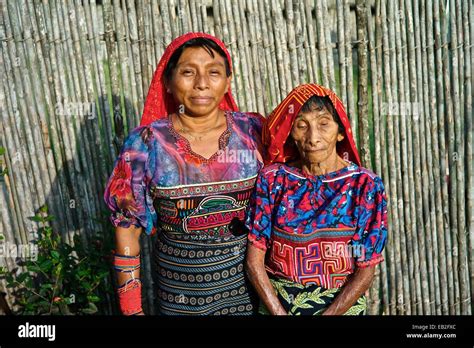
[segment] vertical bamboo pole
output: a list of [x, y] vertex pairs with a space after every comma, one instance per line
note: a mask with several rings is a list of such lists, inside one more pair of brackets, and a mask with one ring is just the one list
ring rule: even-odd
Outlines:
[[[148, 8], [148, 16], [150, 23], [150, 39], [152, 42], [153, 51], [152, 54], [152, 61], [148, 62], [151, 68], [151, 76], [153, 76], [157, 64], [163, 52], [162, 49], [163, 42], [162, 41], [162, 36], [163, 28], [162, 17], [160, 11], [159, 3], [150, 1], [150, 3], [147, 8]], [[120, 24], [116, 23], [117, 30]], [[116, 20], [117, 23], [117, 17]]]
[[[203, 32], [209, 32], [210, 34], [215, 36], [216, 35], [214, 31], [211, 32], [211, 27], [209, 26], [208, 21], [207, 8], [206, 3], [202, 2], [200, 5], [201, 14], [202, 16], [202, 20]], [[214, 29], [214, 28], [212, 29], [213, 31]]]
[[339, 94], [344, 104], [347, 108], [348, 103], [346, 69], [347, 61], [346, 53], [345, 32], [345, 22], [343, 0], [336, 0], [337, 20], [338, 47], [339, 66], [340, 82], [338, 88]]
[[295, 21], [295, 15], [293, 9], [293, 2], [290, 0], [285, 0], [286, 23], [287, 27], [288, 35], [288, 51], [289, 59], [291, 63], [288, 68], [291, 74], [291, 79], [290, 83], [289, 88], [293, 88], [300, 84], [299, 65], [297, 54], [296, 44]]
[[[123, 144], [125, 136], [134, 124], [132, 120], [135, 118], [132, 114], [138, 110], [131, 110], [127, 98], [131, 98], [132, 94], [130, 78], [130, 63], [127, 50], [127, 36], [124, 25], [124, 9], [121, 5], [120, 0], [114, 0], [113, 3], [114, 12], [115, 32], [117, 43], [118, 72], [120, 84], [120, 113], [114, 112], [114, 138], [117, 151]], [[153, 16], [153, 18], [160, 18], [158, 10], [157, 16]]]
[[190, 16], [190, 10], [188, 5], [188, 1], [184, 0], [179, 0], [178, 5], [178, 17], [181, 21], [182, 23], [181, 34], [183, 34], [192, 30], [192, 22]]
[[[448, 284], [447, 270], [452, 269], [452, 263], [445, 261], [451, 259], [444, 253], [452, 251], [446, 250], [444, 233], [449, 233], [449, 222], [445, 221], [449, 218], [449, 213], [444, 213], [445, 208], [442, 199], [447, 198], [447, 192], [444, 187], [446, 169], [444, 157], [445, 155], [445, 142], [443, 137], [438, 140], [437, 129], [445, 129], [444, 120], [444, 99], [442, 74], [439, 74], [434, 84], [435, 74], [434, 69], [429, 64], [428, 71], [430, 79], [430, 110], [433, 115], [436, 111], [437, 119], [431, 116], [431, 124], [428, 128], [432, 138], [433, 148], [433, 161], [436, 168], [433, 173], [435, 190], [438, 199], [433, 201], [436, 205], [436, 221], [437, 233], [433, 234], [435, 258], [435, 269], [439, 269], [439, 280], [436, 284], [447, 284], [443, 287], [440, 287], [441, 299], [436, 299], [441, 306], [436, 306], [437, 314], [448, 314], [448, 303], [451, 293], [448, 297], [448, 290], [452, 289], [452, 280]], [[441, 35], [439, 15], [439, 3], [435, 0], [434, 5], [427, 1], [427, 42], [432, 42], [434, 33], [434, 44], [436, 49], [435, 58], [437, 66], [441, 67], [443, 63], [441, 59]], [[431, 61], [433, 52], [432, 47], [428, 46], [428, 55]], [[434, 32], [428, 29], [433, 28], [434, 22]], [[438, 105], [434, 102], [437, 97]]]
[[[451, 1], [449, 10], [450, 16], [451, 38], [452, 66], [451, 73], [453, 94], [454, 128], [455, 138], [454, 143], [453, 164], [456, 175], [453, 180], [458, 188], [450, 193], [456, 198], [454, 214], [457, 214], [457, 227], [456, 232], [453, 236], [453, 247], [458, 249], [458, 257], [453, 259], [454, 265], [458, 271], [458, 276], [457, 283], [459, 288], [456, 292], [456, 314], [465, 314], [468, 310], [467, 271], [466, 267], [467, 257], [466, 244], [465, 199], [465, 187], [464, 164], [465, 157], [464, 146], [464, 131], [463, 126], [464, 112], [463, 101], [458, 77], [463, 78], [459, 70], [459, 62], [461, 58], [461, 52], [457, 34], [461, 25], [457, 20], [460, 16], [456, 9], [462, 7]], [[459, 298], [457, 297], [458, 290], [459, 292]]]
[[362, 0], [356, 0], [356, 19], [358, 46], [357, 45], [358, 67], [358, 130], [359, 140], [358, 147], [362, 163], [364, 167], [371, 168], [370, 152], [369, 137], [370, 139], [369, 128], [368, 99], [368, 79], [367, 44], [367, 30], [366, 3]]
[[[429, 134], [424, 131], [425, 125], [428, 121], [424, 119], [429, 113], [429, 107], [427, 81], [428, 81], [427, 70], [427, 56], [426, 48], [424, 47], [426, 26], [425, 23], [426, 13], [425, 6], [413, 6], [414, 29], [415, 37], [415, 43], [417, 58], [417, 65], [416, 69], [417, 75], [418, 103], [418, 107], [420, 114], [420, 149], [427, 149], [421, 152], [421, 173], [422, 187], [428, 187], [429, 183], [429, 177], [432, 176], [432, 170], [428, 166], [427, 152], [431, 146]], [[434, 313], [435, 303], [435, 296], [436, 290], [434, 284], [435, 274], [433, 268], [433, 258], [431, 257], [431, 233], [436, 230], [436, 224], [432, 218], [434, 215], [434, 210], [430, 210], [430, 194], [427, 189], [422, 190], [423, 223], [420, 227], [420, 256], [422, 261], [421, 267], [427, 271], [421, 272], [423, 288], [428, 287], [423, 296], [423, 314], [429, 314]]]
[[[437, 104], [438, 108], [438, 125], [439, 129], [447, 129], [448, 138], [443, 137], [434, 126], [433, 128], [434, 132], [439, 139], [440, 153], [440, 172], [439, 180], [435, 180], [440, 183], [443, 197], [443, 215], [444, 233], [438, 235], [438, 239], [442, 244], [445, 243], [445, 259], [439, 260], [446, 265], [447, 281], [449, 297], [441, 302], [449, 304], [449, 314], [455, 314], [455, 310], [454, 306], [456, 294], [455, 283], [455, 276], [453, 271], [453, 252], [451, 240], [451, 234], [454, 233], [454, 226], [458, 225], [453, 221], [452, 211], [450, 210], [451, 200], [446, 183], [450, 183], [451, 171], [451, 161], [450, 156], [454, 151], [453, 143], [450, 139], [454, 139], [454, 133], [449, 123], [453, 121], [453, 117], [451, 93], [448, 71], [448, 50], [446, 41], [448, 29], [445, 20], [440, 16], [440, 12], [444, 13], [441, 2], [434, 0], [433, 15], [435, 25], [435, 38], [439, 52], [439, 64], [442, 68], [442, 73], [439, 74], [442, 79], [438, 78], [437, 85], [437, 93], [444, 95], [444, 101], [443, 105]], [[437, 32], [440, 37], [436, 37]], [[448, 165], [445, 164], [448, 160]]]
[[402, 224], [400, 225], [401, 229], [400, 245], [401, 253], [400, 258], [403, 277], [403, 300], [400, 304], [402, 313], [411, 315], [410, 290], [410, 285], [407, 275], [410, 274], [409, 262], [407, 243], [407, 238], [405, 233], [406, 227], [405, 213], [404, 209], [405, 205], [403, 183], [403, 177], [402, 168], [404, 172], [407, 164], [403, 162], [402, 152], [406, 154], [406, 138], [399, 133], [405, 134], [401, 128], [405, 123], [405, 119], [401, 114], [403, 105], [404, 88], [403, 83], [404, 75], [403, 64], [401, 55], [400, 32], [400, 27], [399, 23], [400, 11], [396, 2], [393, 2], [389, 8], [389, 14], [392, 19], [390, 28], [392, 29], [392, 39], [395, 44], [394, 51], [394, 64], [391, 71], [392, 75], [392, 81], [397, 98], [393, 100], [393, 106], [396, 106], [393, 120], [394, 124], [394, 134], [395, 160], [398, 164], [394, 171], [395, 179], [397, 187], [398, 205], [398, 213]]
[[252, 57], [251, 67], [255, 81], [255, 95], [257, 106], [257, 111], [264, 116], [265, 112], [265, 106], [268, 105], [267, 92], [264, 93], [265, 85], [265, 79], [262, 75], [267, 71], [266, 60], [261, 58], [264, 56], [262, 48], [262, 37], [259, 17], [257, 16], [254, 1], [247, 1], [246, 5], [248, 10], [249, 16], [248, 20], [249, 24], [250, 41]]
[[[327, 49], [327, 54], [328, 68], [327, 73], [329, 77], [329, 86], [332, 90], [336, 90], [335, 72], [334, 51], [331, 36], [332, 26], [325, 25], [323, 28], [325, 38], [325, 42]], [[327, 0], [322, 1], [322, 6], [323, 18], [328, 18], [332, 23], [332, 20], [337, 18], [336, 16], [332, 17], [328, 10]]]
[[279, 77], [277, 71], [274, 51], [273, 47], [273, 33], [271, 26], [270, 13], [267, 12], [267, 8], [262, 0], [257, 2], [259, 15], [262, 27], [263, 48], [265, 52], [264, 54], [267, 70], [265, 74], [266, 84], [265, 83], [266, 89], [269, 93], [269, 102], [266, 107], [268, 113], [276, 106], [281, 99], [280, 91], [278, 87], [279, 85]]
[[[429, 25], [429, 19], [430, 9], [425, 2], [420, 8], [420, 31], [420, 40], [417, 48], [421, 51], [422, 65], [421, 63], [422, 80], [420, 80], [422, 93], [422, 111], [421, 115], [422, 137], [422, 145], [426, 150], [422, 152], [423, 174], [423, 187], [431, 187], [429, 190], [423, 190], [423, 204], [424, 224], [423, 229], [426, 247], [423, 250], [423, 256], [427, 261], [430, 293], [429, 297], [430, 301], [423, 304], [429, 306], [428, 314], [435, 314], [442, 309], [435, 304], [440, 302], [440, 289], [435, 285], [439, 282], [438, 261], [438, 256], [436, 233], [437, 229], [436, 216], [436, 208], [434, 200], [435, 193], [432, 187], [429, 183], [433, 181], [432, 156], [428, 155], [434, 150], [431, 141], [430, 117], [435, 117], [437, 110], [431, 110], [431, 103], [429, 79], [436, 78], [428, 72], [429, 62], [434, 61], [433, 54], [433, 47], [431, 47], [431, 52], [427, 49], [431, 46], [426, 45], [427, 39], [427, 35], [432, 35], [429, 29], [433, 27]], [[416, 14], [417, 8], [415, 5], [415, 18], [417, 18]]]
[[243, 2], [239, 0], [240, 2], [233, 1], [231, 11], [234, 15], [235, 20], [231, 22], [240, 23], [242, 25], [235, 25], [236, 37], [236, 50], [242, 57], [242, 62], [240, 68], [242, 72], [242, 83], [246, 97], [246, 111], [255, 111], [256, 107], [255, 95], [254, 94], [255, 89], [253, 76], [249, 75], [250, 65], [250, 56], [248, 42], [247, 24], [245, 19], [245, 15], [241, 11], [242, 6]]
[[[358, 140], [357, 133], [358, 129], [357, 124], [357, 114], [355, 106], [354, 96], [354, 88], [353, 63], [352, 56], [353, 52], [352, 45], [352, 31], [348, 25], [345, 29], [346, 57], [347, 62], [346, 67], [346, 84], [348, 100], [348, 105], [345, 107], [347, 108], [352, 130], [353, 129], [356, 146], [358, 146]], [[344, 2], [344, 15], [345, 19], [349, 21], [350, 15], [351, 17], [350, 7], [348, 2]]]
[[[422, 184], [422, 175], [423, 167], [421, 159], [420, 121], [423, 110], [420, 101], [420, 93], [419, 86], [422, 80], [421, 71], [421, 56], [418, 44], [419, 36], [415, 35], [415, 29], [418, 34], [419, 29], [416, 29], [419, 17], [413, 13], [413, 8], [411, 0], [406, 0], [405, 3], [407, 16], [408, 60], [416, 62], [416, 64], [410, 64], [409, 68], [410, 82], [410, 98], [412, 105], [413, 122], [412, 126], [413, 130], [413, 141], [414, 163], [413, 174], [414, 187], [413, 194], [411, 198], [412, 205], [410, 209], [416, 212], [416, 219], [412, 225], [412, 231], [414, 232], [411, 237], [414, 241], [414, 270], [426, 270], [419, 272], [414, 271], [417, 278], [416, 295], [416, 314], [427, 314], [430, 295], [428, 287], [427, 270], [428, 270], [425, 257], [425, 245], [422, 233], [417, 233], [414, 231], [422, 231], [424, 227], [423, 218], [423, 208]], [[422, 204], [416, 204], [416, 202], [422, 202]]]
[[[443, 74], [445, 81], [445, 93], [447, 104], [448, 148], [447, 158], [448, 160], [448, 172], [446, 173], [450, 188], [449, 197], [450, 233], [446, 235], [446, 249], [451, 252], [447, 254], [452, 257], [452, 265], [455, 271], [451, 273], [453, 277], [454, 297], [451, 301], [450, 306], [452, 309], [453, 314], [459, 314], [460, 307], [459, 284], [459, 274], [456, 268], [458, 267], [458, 251], [457, 244], [453, 240], [457, 240], [458, 230], [458, 224], [456, 210], [456, 194], [458, 185], [457, 182], [457, 172], [455, 164], [455, 158], [457, 153], [454, 121], [454, 114], [457, 110], [457, 103], [458, 93], [456, 83], [451, 82], [450, 73], [456, 81], [458, 73], [456, 68], [451, 71], [449, 67], [455, 56], [457, 56], [456, 52], [448, 48], [449, 32], [456, 28], [449, 29], [449, 20], [453, 15], [448, 8], [444, 8], [445, 4], [441, 2], [441, 8], [442, 12], [441, 21], [442, 30], [445, 41], [443, 59]], [[451, 61], [449, 51], [451, 51], [452, 56]], [[453, 47], [453, 41], [450, 46]]]
[[188, 4], [189, 12], [189, 16], [192, 24], [191, 29], [191, 31], [202, 31], [202, 20], [200, 16], [201, 13], [198, 10], [198, 1], [192, 1]]
[[[403, 313], [399, 306], [404, 303], [403, 292], [403, 279], [402, 268], [398, 266], [401, 262], [400, 257], [401, 252], [400, 243], [400, 238], [401, 230], [399, 226], [398, 207], [397, 190], [394, 165], [388, 166], [389, 172], [388, 179], [387, 192], [391, 208], [391, 221], [389, 221], [393, 236], [394, 262], [397, 266], [395, 272], [391, 273], [391, 283], [394, 288], [390, 301], [391, 305], [390, 314], [398, 314]], [[392, 35], [393, 30], [387, 26], [383, 26], [383, 39], [384, 53], [383, 57], [384, 67], [384, 76], [386, 96], [386, 103], [383, 109], [386, 114], [387, 120], [387, 136], [388, 158], [395, 159], [394, 148], [393, 114], [391, 114], [390, 105], [393, 101], [392, 95], [397, 93], [394, 89], [392, 79], [396, 77], [393, 71], [395, 62], [391, 55], [393, 49], [390, 43], [394, 42]], [[392, 16], [389, 15], [387, 20], [387, 11], [385, 3], [382, 0], [382, 5], [381, 10], [382, 16], [381, 23], [392, 22]]]
[[[372, 101], [373, 129], [374, 152], [372, 156], [374, 160], [373, 162], [375, 167], [374, 171], [381, 176], [381, 158], [380, 149], [379, 104], [377, 92], [377, 58], [375, 52], [375, 30], [374, 23], [371, 12], [371, 7], [369, 4], [366, 12], [365, 10], [365, 14], [367, 25], [367, 39], [368, 61], [369, 64], [368, 69], [370, 72], [370, 80], [371, 88], [369, 93], [369, 97]], [[386, 266], [386, 261], [375, 268], [374, 280], [370, 289], [369, 290], [370, 299], [369, 306], [369, 314], [380, 315], [382, 312], [382, 303], [380, 298], [381, 290], [384, 291], [383, 282], [383, 276], [381, 276], [382, 271]]]
[[[149, 81], [151, 81], [151, 73], [147, 67], [147, 47], [145, 39], [145, 24], [143, 15], [144, 9], [143, 11], [142, 1], [136, 3], [136, 8], [132, 5], [130, 8], [129, 14], [130, 18], [134, 18], [132, 23], [136, 23], [133, 28], [135, 37], [131, 39], [136, 42], [135, 46], [137, 51], [137, 61], [136, 59], [137, 67], [137, 72], [139, 72], [142, 87], [139, 95], [140, 95], [143, 100], [146, 96], [146, 92], [149, 86]], [[185, 16], [185, 13], [180, 13], [179, 16]]]
[[[303, 2], [298, 2], [295, 4], [293, 4], [293, 8], [295, 21], [295, 34], [296, 54], [298, 62], [298, 74], [299, 78], [298, 82], [299, 84], [308, 82], [310, 76], [308, 72], [311, 65], [309, 58], [306, 54], [305, 47], [305, 33], [303, 25], [304, 23], [304, 8], [302, 11]], [[292, 83], [295, 84], [295, 82]]]
[[[369, 35], [372, 35], [369, 41], [371, 56], [370, 62], [371, 66], [372, 89], [373, 103], [375, 155], [375, 163], [376, 173], [382, 176], [385, 184], [389, 178], [388, 172], [385, 130], [385, 120], [381, 111], [382, 106], [383, 94], [382, 88], [383, 84], [382, 66], [382, 47], [383, 45], [382, 36], [381, 1], [376, 1], [375, 8], [375, 19], [373, 20], [370, 12], [367, 13], [369, 24]], [[390, 242], [390, 246], [387, 245], [384, 251], [385, 262], [381, 266], [380, 274], [381, 278], [382, 305], [381, 312], [384, 314], [390, 314], [390, 308], [389, 306], [391, 290], [389, 284], [389, 276], [392, 271], [393, 249]], [[391, 224], [389, 224], [389, 241], [392, 239], [391, 234]]]
[[[320, 65], [320, 69], [322, 76], [322, 82], [325, 87], [331, 88], [329, 83], [328, 64], [328, 55], [326, 42], [326, 38], [325, 34], [324, 29], [326, 25], [323, 14], [322, 5], [322, 1], [315, 1], [315, 10], [317, 30], [318, 53]], [[355, 128], [352, 129], [355, 130]]]
[[310, 80], [320, 84], [322, 83], [321, 80], [318, 63], [318, 57], [319, 53], [315, 45], [316, 41], [315, 34], [316, 31], [313, 24], [312, 10], [314, 2], [310, 0], [305, 0], [304, 5], [304, 9], [306, 16], [306, 24], [308, 40], [309, 41], [308, 46], [309, 52], [306, 54], [309, 54], [311, 58], [311, 64], [313, 73], [314, 74], [310, 76]]
[[[400, 125], [399, 129], [401, 150], [401, 172], [399, 177], [401, 182], [401, 190], [403, 198], [403, 207], [405, 244], [407, 253], [408, 274], [415, 274], [414, 260], [415, 246], [415, 235], [414, 218], [412, 214], [415, 210], [411, 202], [411, 193], [414, 193], [413, 162], [411, 156], [412, 150], [411, 136], [408, 131], [412, 129], [411, 120], [414, 116], [410, 102], [408, 64], [403, 63], [408, 61], [407, 54], [407, 43], [405, 29], [406, 24], [404, 4], [403, 0], [400, 0], [397, 7], [396, 36], [399, 46], [397, 50], [397, 68], [399, 72], [399, 115]], [[413, 281], [408, 283], [409, 287], [406, 292], [409, 311], [407, 314], [416, 314], [415, 309], [417, 300], [416, 298], [417, 294], [416, 290], [419, 285], [419, 277], [415, 276]]]
[[220, 2], [219, 2], [222, 27], [223, 29], [224, 41], [229, 51], [231, 52], [234, 64], [234, 78], [232, 82], [234, 83], [233, 92], [234, 90], [234, 95], [240, 108], [245, 107], [246, 101], [246, 96], [243, 91], [244, 89], [242, 85], [241, 59], [237, 47], [237, 41], [235, 33], [235, 26], [232, 20], [233, 16], [231, 16], [232, 11], [230, 10], [231, 4], [229, 0], [225, 0]]
[[171, 41], [173, 36], [174, 37], [175, 37], [172, 32], [171, 26], [171, 22], [169, 16], [169, 6], [167, 1], [162, 1], [164, 2], [160, 2], [160, 7], [162, 19], [163, 27], [163, 40], [165, 45], [168, 45]]
[[[155, 49], [154, 48], [153, 32], [152, 25], [153, 23], [151, 11], [151, 5], [150, 0], [145, 0], [144, 4], [141, 7], [142, 14], [143, 18], [143, 25], [144, 37], [141, 38], [144, 42], [146, 49], [145, 71], [143, 75], [144, 75], [145, 79], [145, 86], [147, 81], [150, 82], [152, 78], [154, 72], [156, 59], [154, 56]], [[146, 89], [144, 89], [145, 94], [146, 93]], [[117, 25], [115, 22], [115, 28]]]
[[[271, 9], [271, 13], [274, 25], [273, 26], [274, 37], [274, 41], [276, 49], [277, 69], [280, 83], [279, 88], [283, 97], [287, 95], [291, 88], [291, 84], [287, 79], [287, 69], [288, 65], [285, 62], [286, 42], [284, 38], [283, 28], [284, 24], [283, 21], [282, 10], [278, 1], [273, 3], [272, 4]], [[266, 0], [265, 4], [268, 9], [270, 6], [268, 0]]]
[[465, 71], [465, 78], [464, 85], [466, 98], [465, 102], [466, 128], [467, 132], [466, 137], [466, 160], [467, 178], [466, 182], [468, 191], [466, 204], [467, 216], [468, 256], [469, 258], [468, 263], [470, 271], [469, 273], [470, 281], [471, 310], [470, 314], [472, 314], [472, 300], [474, 297], [474, 175], [473, 128], [473, 118], [468, 116], [473, 114], [472, 98], [473, 88], [472, 70], [474, 65], [474, 48], [473, 44], [474, 36], [474, 12], [472, 3], [468, 2], [463, 2], [463, 26], [465, 37], [464, 49], [465, 61], [464, 67]]

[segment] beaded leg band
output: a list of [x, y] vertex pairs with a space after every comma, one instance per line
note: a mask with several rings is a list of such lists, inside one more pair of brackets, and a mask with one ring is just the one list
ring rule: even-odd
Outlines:
[[136, 315], [142, 313], [141, 294], [141, 281], [138, 279], [129, 279], [126, 283], [118, 288], [117, 291], [118, 296], [121, 310], [124, 315]]
[[115, 254], [114, 257], [114, 269], [119, 272], [126, 273], [130, 273], [133, 279], [133, 273], [134, 271], [139, 269], [140, 267], [140, 254], [136, 256], [129, 256], [125, 255]]
[[124, 284], [117, 288], [117, 293], [121, 310], [124, 315], [136, 315], [142, 313], [141, 296], [141, 287], [142, 287], [140, 279], [134, 277], [133, 272], [140, 269], [140, 255], [135, 256], [131, 256], [115, 254], [114, 257], [114, 269], [118, 272], [127, 273], [131, 276]]

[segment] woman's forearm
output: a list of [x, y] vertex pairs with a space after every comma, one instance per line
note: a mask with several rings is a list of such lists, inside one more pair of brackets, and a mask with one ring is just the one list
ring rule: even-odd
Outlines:
[[144, 315], [142, 308], [141, 295], [140, 268], [140, 257], [139, 259], [140, 247], [139, 240], [142, 229], [132, 226], [128, 228], [116, 227], [116, 253], [114, 259], [114, 264], [117, 271], [118, 286], [117, 291], [120, 308], [124, 315]]
[[347, 312], [367, 290], [371, 284], [374, 277], [375, 267], [368, 267], [366, 268], [358, 268], [342, 288], [340, 293], [336, 297], [334, 301], [322, 315], [342, 315]]
[[264, 265], [265, 251], [259, 249], [251, 244], [249, 244], [246, 263], [247, 267], [247, 272], [249, 279], [261, 300], [265, 305], [269, 312], [274, 315], [287, 315], [285, 310], [278, 299], [278, 298], [267, 274]]
[[[116, 254], [124, 255], [129, 256], [137, 256], [140, 252], [140, 245], [139, 240], [142, 229], [132, 225], [128, 228], [118, 227], [117, 226], [115, 235], [116, 241]], [[132, 277], [129, 273], [117, 272], [118, 285], [123, 285], [125, 282]], [[138, 269], [133, 272], [133, 277], [138, 279], [140, 276], [140, 270]]]

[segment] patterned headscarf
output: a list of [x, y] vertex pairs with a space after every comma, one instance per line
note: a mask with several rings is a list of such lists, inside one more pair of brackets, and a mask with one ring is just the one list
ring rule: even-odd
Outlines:
[[315, 84], [303, 84], [292, 90], [289, 94], [272, 112], [268, 117], [263, 129], [263, 140], [264, 144], [267, 148], [267, 157], [265, 161], [266, 166], [275, 162], [280, 162], [284, 163], [299, 156], [296, 147], [286, 144], [286, 142], [291, 132], [295, 118], [299, 113], [302, 107], [312, 96], [329, 97], [335, 109], [344, 128], [344, 139], [337, 144], [337, 153], [343, 158], [351, 161], [361, 166], [359, 155], [352, 134], [351, 126], [343, 105], [341, 101], [334, 92], [322, 86]]
[[[190, 32], [179, 37], [172, 41], [166, 49], [162, 57], [159, 62], [151, 83], [145, 102], [144, 109], [140, 125], [147, 125], [159, 119], [166, 117], [177, 110], [178, 106], [174, 100], [172, 94], [167, 93], [164, 81], [164, 72], [169, 61], [174, 52], [182, 45], [191, 39], [200, 38], [205, 38], [214, 41], [226, 54], [230, 70], [232, 71], [231, 57], [223, 42], [216, 38], [206, 33]], [[227, 111], [238, 111], [238, 108], [233, 98], [229, 87], [228, 91], [224, 96], [219, 106], [220, 109]]]

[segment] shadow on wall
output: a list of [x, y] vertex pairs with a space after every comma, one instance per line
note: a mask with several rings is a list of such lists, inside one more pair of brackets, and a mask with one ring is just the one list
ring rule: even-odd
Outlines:
[[[52, 151], [56, 151], [55, 158], [56, 170], [49, 168], [52, 180], [50, 192], [45, 192], [45, 203], [48, 208], [47, 215], [54, 217], [49, 223], [53, 231], [59, 233], [63, 241], [72, 246], [80, 244], [88, 247], [85, 253], [78, 251], [77, 255], [81, 254], [87, 264], [94, 268], [93, 272], [99, 272], [108, 271], [105, 282], [109, 290], [111, 284], [116, 284], [116, 276], [112, 266], [112, 252], [115, 247], [115, 230], [109, 220], [110, 212], [106, 206], [103, 197], [105, 186], [112, 172], [114, 163], [123, 145], [124, 140], [129, 131], [138, 125], [137, 107], [129, 100], [115, 95], [111, 97], [105, 95], [98, 97], [97, 102], [56, 104], [50, 130], [54, 130], [58, 135], [51, 144]], [[157, 298], [154, 287], [156, 271], [151, 256], [152, 246], [156, 238], [142, 234], [140, 242], [142, 251], [142, 261], [141, 276], [143, 283], [143, 306], [145, 313], [154, 315]], [[120, 314], [114, 291], [100, 291], [101, 300], [97, 307], [100, 314]], [[16, 303], [19, 297], [15, 288], [7, 288], [5, 310], [0, 302], [0, 312], [8, 311], [8, 307], [16, 311]], [[21, 216], [22, 220], [27, 220], [28, 245], [33, 246], [37, 245], [36, 233], [30, 231], [31, 226], [40, 227], [34, 216]], [[9, 273], [15, 275], [25, 270], [25, 258], [17, 257], [9, 259], [7, 267]], [[32, 203], [32, 210], [37, 216], [44, 213], [44, 207]], [[13, 233], [9, 239], [13, 245], [22, 243], [20, 237]], [[37, 285], [42, 285], [42, 280], [35, 274], [34, 281]]]
[[135, 114], [135, 109], [130, 101], [126, 98], [122, 106], [119, 96], [114, 95], [110, 99], [106, 96], [100, 96], [96, 103], [69, 103], [62, 105], [57, 104], [55, 109], [57, 126], [60, 131], [59, 137], [62, 137], [60, 151], [66, 160], [58, 170], [56, 178], [52, 185], [55, 189], [45, 198], [50, 211], [55, 217], [53, 224], [69, 241], [71, 234], [78, 233], [84, 242], [94, 235], [105, 233], [109, 230], [110, 224], [108, 219], [109, 213], [103, 201], [104, 188], [113, 168], [113, 164], [125, 138], [124, 119], [131, 119], [127, 116]]
[[[108, 179], [112, 171], [114, 162], [124, 142], [127, 121], [135, 119], [136, 111], [130, 100], [114, 95], [110, 97], [102, 94], [95, 103], [69, 103], [65, 105], [57, 105], [55, 118], [58, 123], [64, 123], [66, 127], [59, 127], [64, 146], [60, 149], [67, 160], [57, 172], [56, 180], [52, 183], [52, 187], [57, 189], [59, 195], [50, 194], [45, 198], [50, 210], [50, 214], [56, 217], [51, 224], [56, 231], [60, 231], [64, 239], [70, 244], [74, 244], [74, 235], [79, 236], [83, 244], [94, 250], [100, 250], [100, 253], [91, 252], [87, 261], [93, 264], [109, 264], [109, 275], [106, 282], [116, 284], [116, 277], [112, 267], [112, 251], [115, 247], [114, 240], [114, 229], [109, 220], [110, 213], [105, 204], [103, 198], [104, 190]], [[102, 294], [106, 299], [102, 303], [101, 313], [108, 314], [120, 314], [114, 292]], [[102, 260], [90, 259], [94, 255]], [[71, 118], [75, 119], [75, 125]], [[69, 137], [69, 141], [63, 137]], [[63, 118], [62, 122], [57, 119]]]

